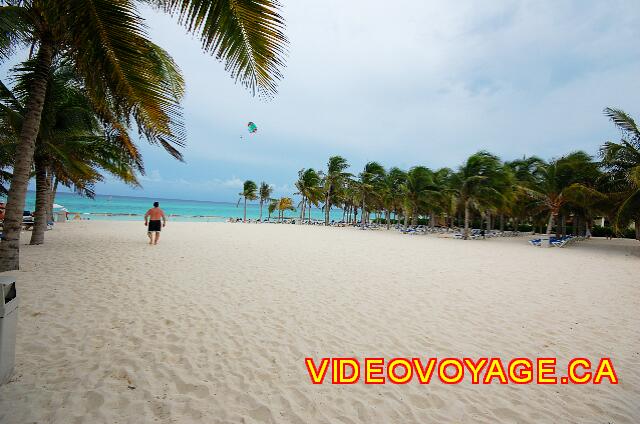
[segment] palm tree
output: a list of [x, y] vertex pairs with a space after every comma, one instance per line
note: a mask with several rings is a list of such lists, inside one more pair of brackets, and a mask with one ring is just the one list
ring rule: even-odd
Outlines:
[[347, 222], [356, 224], [357, 220], [358, 206], [360, 204], [359, 193], [359, 183], [352, 178], [347, 177], [343, 180], [338, 192], [340, 196], [341, 203], [346, 215], [345, 218]]
[[270, 198], [273, 191], [273, 187], [270, 186], [270, 185], [263, 181], [260, 185], [259, 189], [260, 209], [260, 215], [259, 219], [261, 223], [262, 221], [263, 204], [267, 202]]
[[532, 188], [541, 180], [540, 171], [547, 165], [545, 161], [536, 156], [524, 156], [520, 159], [505, 162], [504, 165], [510, 172], [512, 176], [514, 186], [507, 203], [503, 206], [503, 212], [508, 212], [513, 220], [513, 228], [517, 231], [521, 220], [527, 216], [534, 206], [531, 197], [524, 192], [522, 188]]
[[270, 202], [268, 206], [268, 222], [270, 219], [270, 217], [272, 213], [278, 209], [278, 200], [276, 199], [270, 199]]
[[256, 200], [258, 197], [258, 189], [256, 183], [250, 180], [246, 180], [243, 184], [243, 191], [238, 195], [241, 196], [238, 201], [238, 206], [240, 202], [244, 197], [244, 209], [243, 222], [246, 222], [246, 216], [247, 200]]
[[[58, 182], [75, 188], [76, 192], [93, 197], [92, 185], [103, 179], [99, 169], [105, 170], [128, 184], [139, 186], [134, 172], [144, 173], [140, 156], [130, 156], [130, 152], [123, 148], [122, 139], [129, 136], [107, 132], [106, 122], [101, 125], [89, 100], [75, 78], [71, 69], [65, 66], [59, 66], [52, 74], [44, 104], [34, 160], [36, 181], [36, 198], [35, 221], [30, 244], [43, 244], [48, 219], [47, 212], [51, 210], [55, 193], [54, 189]], [[0, 121], [6, 135], [15, 146], [17, 142], [24, 117], [26, 94], [26, 87], [30, 82], [31, 70], [27, 62], [18, 68], [17, 84], [13, 92], [0, 82]]]
[[325, 205], [324, 204], [325, 220], [325, 225], [329, 224], [330, 209], [333, 201], [333, 197], [342, 185], [345, 179], [349, 177], [349, 173], [344, 172], [349, 166], [347, 160], [340, 156], [333, 156], [328, 159], [327, 170], [324, 179]]
[[8, 194], [8, 186], [10, 183], [12, 175], [11, 168], [13, 163], [13, 159], [15, 147], [15, 143], [9, 142], [6, 139], [7, 132], [2, 128], [0, 123], [0, 195], [5, 196]]
[[367, 208], [367, 200], [372, 201], [383, 184], [383, 182], [386, 173], [383, 167], [377, 162], [368, 162], [359, 176], [359, 185], [362, 215], [361, 213], [361, 223], [363, 226], [367, 222], [369, 214]]
[[450, 214], [454, 213], [452, 207], [453, 203], [452, 199], [453, 193], [449, 188], [453, 173], [451, 169], [445, 167], [432, 172], [433, 190], [426, 195], [429, 214], [429, 224], [431, 228], [435, 227], [436, 221], [436, 215]]
[[500, 160], [495, 156], [485, 151], [481, 151], [469, 157], [465, 163], [452, 178], [452, 187], [456, 192], [460, 202], [464, 210], [464, 239], [468, 239], [470, 234], [470, 213], [472, 207], [480, 211], [482, 211], [502, 201], [503, 195], [497, 185], [502, 178]]
[[281, 197], [277, 202], [277, 208], [279, 212], [279, 221], [281, 221], [284, 217], [284, 212], [288, 210], [295, 211], [295, 209], [293, 206], [293, 200], [289, 197]]
[[640, 241], [640, 130], [634, 120], [622, 110], [607, 108], [604, 113], [623, 132], [620, 142], [606, 142], [601, 150], [602, 162], [606, 172], [606, 187], [613, 192], [615, 197], [620, 199], [615, 206], [615, 213], [613, 221], [614, 226], [618, 232], [622, 231], [631, 221], [635, 221], [635, 231], [636, 239]]
[[[4, 236], [0, 248], [0, 272], [19, 268], [19, 242], [22, 210], [24, 203], [52, 64], [61, 56], [68, 58], [82, 78], [87, 93], [102, 115], [116, 110], [121, 122], [133, 119], [140, 131], [150, 142], [160, 144], [177, 158], [181, 156], [174, 146], [183, 147], [185, 139], [180, 103], [183, 93], [183, 81], [177, 68], [168, 54], [145, 38], [144, 19], [138, 14], [135, 1], [112, 0], [88, 3], [83, 0], [30, 0], [0, 0], [0, 57], [6, 58], [15, 50], [30, 45], [35, 52], [35, 69], [26, 102], [24, 120], [17, 146], [4, 223]], [[148, 0], [144, 2], [178, 17], [179, 22], [201, 37], [204, 50], [224, 60], [233, 77], [254, 91], [271, 96], [276, 90], [276, 81], [280, 78], [287, 41], [283, 33], [284, 23], [275, 0], [236, 3], [213, 0]]]
[[561, 209], [572, 202], [585, 204], [586, 200], [575, 200], [588, 197], [593, 198], [601, 196], [592, 186], [598, 177], [597, 165], [590, 156], [583, 152], [575, 152], [540, 167], [538, 171], [539, 177], [538, 182], [530, 187], [524, 187], [525, 192], [531, 196], [537, 203], [539, 210], [548, 212], [548, 220], [546, 230], [547, 235], [551, 233], [556, 218], [559, 214]]
[[300, 216], [301, 222], [304, 220], [306, 207], [308, 205], [310, 210], [312, 204], [317, 204], [318, 201], [322, 196], [321, 176], [312, 168], [300, 170], [298, 174], [298, 181], [294, 184], [298, 190], [295, 194], [303, 196], [300, 204], [301, 212]]
[[396, 219], [397, 217], [397, 212], [400, 207], [403, 193], [402, 188], [406, 181], [407, 174], [403, 171], [396, 167], [392, 167], [386, 174], [382, 182], [381, 195], [382, 204], [385, 210], [387, 229], [390, 229], [391, 219], [391, 212], [396, 210]]
[[412, 219], [412, 225], [416, 225], [418, 220], [418, 216], [424, 203], [429, 195], [437, 192], [433, 180], [433, 172], [424, 166], [417, 166], [412, 168], [407, 172], [406, 181], [403, 188], [404, 195], [403, 208], [403, 214], [405, 219], [404, 226], [406, 228], [408, 223], [410, 215]]

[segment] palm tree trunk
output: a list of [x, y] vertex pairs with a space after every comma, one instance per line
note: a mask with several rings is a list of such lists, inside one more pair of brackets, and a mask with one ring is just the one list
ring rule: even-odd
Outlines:
[[390, 210], [386, 210], [386, 227], [388, 231], [390, 229], [391, 221], [391, 212]]
[[551, 234], [552, 229], [553, 225], [553, 210], [550, 214], [548, 222], [546, 229], [546, 233], [544, 234]]
[[15, 160], [13, 168], [13, 175], [7, 198], [6, 211], [4, 222], [3, 239], [0, 245], [0, 272], [15, 270], [19, 269], [19, 255], [20, 237], [23, 213], [34, 153], [36, 139], [38, 134], [53, 54], [53, 48], [48, 42], [43, 41], [39, 48], [36, 59], [36, 66], [30, 87], [31, 89], [26, 106], [26, 111], [15, 155]]
[[47, 208], [48, 220], [52, 221], [54, 220], [53, 211], [53, 205], [54, 203], [58, 185], [58, 180], [54, 178], [53, 173], [49, 170], [50, 175], [48, 181], [48, 185], [50, 188], [48, 195], [47, 204]]
[[503, 232], [504, 232], [505, 228], [505, 218], [504, 214], [500, 214], [500, 231]]
[[362, 202], [362, 206], [361, 211], [362, 209], [361, 220], [361, 225], [364, 225], [365, 223], [365, 214], [366, 216], [365, 209], [366, 211], [365, 206], [366, 206], [365, 201], [365, 197], [363, 194]]
[[46, 168], [43, 160], [37, 158], [35, 159], [36, 183], [36, 196], [34, 220], [35, 220], [30, 242], [31, 245], [39, 245], [44, 243], [44, 237], [47, 226], [47, 209], [49, 188], [47, 182]]
[[260, 203], [260, 210], [259, 221], [262, 222], [263, 203], [263, 201], [261, 198]]
[[[325, 202], [325, 225], [329, 224], [330, 204], [331, 199], [330, 196], [330, 186], [327, 190]], [[309, 216], [309, 222], [311, 219], [310, 214]]]
[[560, 222], [561, 232], [562, 237], [566, 236], [566, 216], [563, 212], [560, 218]]
[[640, 241], [640, 215], [638, 216], [637, 216], [634, 222], [635, 226], [635, 236], [636, 240]]
[[246, 215], [247, 199], [245, 195], [244, 200], [244, 211], [243, 222], [247, 223], [246, 222]]
[[470, 212], [469, 207], [469, 202], [467, 199], [464, 204], [464, 232], [463, 237], [466, 241], [469, 237], [469, 216]]
[[305, 198], [303, 195], [302, 198], [300, 206], [300, 218], [301, 224], [304, 220], [305, 214]]

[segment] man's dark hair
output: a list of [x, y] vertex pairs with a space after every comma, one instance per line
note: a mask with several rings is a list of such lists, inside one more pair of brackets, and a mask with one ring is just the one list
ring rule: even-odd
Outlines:
[[158, 203], [157, 201], [153, 203], [154, 208], [155, 207], [159, 207], [159, 201]]

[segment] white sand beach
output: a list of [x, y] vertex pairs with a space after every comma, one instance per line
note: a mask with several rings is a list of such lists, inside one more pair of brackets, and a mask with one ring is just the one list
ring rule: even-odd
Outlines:
[[[394, 232], [268, 224], [169, 223], [158, 246], [148, 246], [142, 222], [78, 222], [63, 224], [49, 232], [44, 246], [22, 246], [22, 270], [16, 273], [20, 303], [15, 377], [0, 389], [0, 421], [4, 423], [448, 423], [640, 423], [640, 246], [635, 240], [590, 240], [562, 249], [534, 249], [522, 238], [465, 241], [426, 236], [404, 236]], [[611, 357], [621, 383], [617, 385], [480, 385], [462, 384], [354, 385], [311, 385], [304, 357], [358, 357], [521, 357], [557, 357], [560, 364], [574, 357]]]

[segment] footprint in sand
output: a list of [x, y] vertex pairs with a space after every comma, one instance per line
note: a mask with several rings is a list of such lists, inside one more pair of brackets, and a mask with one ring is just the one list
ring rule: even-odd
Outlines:
[[89, 391], [86, 393], [87, 403], [87, 410], [91, 412], [97, 411], [104, 403], [104, 397], [100, 394], [94, 391]]

